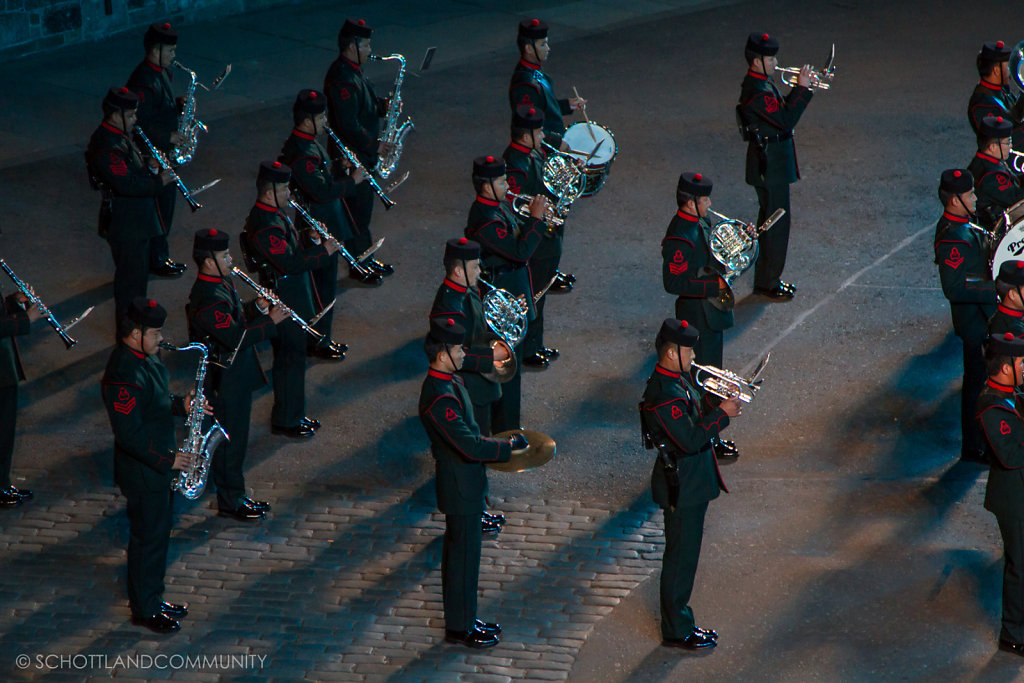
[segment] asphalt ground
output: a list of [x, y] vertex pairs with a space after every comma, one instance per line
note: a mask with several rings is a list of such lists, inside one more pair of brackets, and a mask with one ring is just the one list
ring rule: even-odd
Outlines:
[[[112, 322], [111, 260], [105, 243], [94, 234], [98, 200], [86, 184], [82, 154], [106, 87], [123, 81], [139, 57], [137, 36], [125, 36], [1, 66], [9, 91], [0, 113], [1, 254], [64, 320], [95, 304], [97, 309], [74, 332], [81, 342], [69, 352], [41, 322], [22, 346], [29, 380], [23, 385], [14, 482], [36, 490], [37, 500], [0, 518], [7, 609], [0, 613], [2, 656], [8, 662], [30, 641], [38, 652], [203, 651], [203, 644], [231, 641], [238, 653], [271, 653], [256, 679], [324, 678], [335, 655], [349, 668], [331, 673], [354, 679], [488, 677], [617, 680], [1015, 680], [1020, 661], [995, 649], [1000, 614], [1001, 547], [994, 519], [981, 506], [987, 471], [958, 463], [960, 351], [940, 292], [930, 242], [940, 210], [934, 191], [942, 168], [967, 165], [974, 141], [964, 115], [975, 78], [974, 55], [984, 40], [1021, 38], [1003, 2], [521, 3], [499, 11], [482, 2], [316, 4], [184, 28], [178, 57], [208, 80], [230, 61], [235, 69], [222, 94], [200, 95], [199, 114], [211, 127], [182, 176], [192, 186], [220, 177], [221, 183], [200, 197], [205, 207], [193, 216], [179, 203], [171, 251], [181, 261], [190, 253], [192, 231], [207, 226], [238, 233], [253, 198], [259, 160], [275, 157], [290, 129], [290, 101], [301, 87], [319, 87], [345, 15], [362, 15], [375, 27], [378, 54], [402, 51], [414, 69], [427, 45], [439, 45], [434, 65], [422, 77], [406, 76], [406, 111], [416, 120], [401, 166], [412, 174], [394, 194], [400, 205], [375, 212], [374, 233], [388, 238], [380, 253], [398, 272], [378, 290], [344, 283], [334, 337], [353, 347], [338, 366], [312, 363], [307, 374], [308, 412], [325, 423], [315, 439], [304, 444], [269, 435], [270, 390], [260, 392], [254, 405], [247, 482], [276, 505], [266, 527], [224, 528], [206, 506], [185, 506], [172, 541], [169, 597], [188, 596], [199, 623], [171, 640], [137, 639], [127, 626], [121, 575], [126, 527], [112, 486], [111, 439], [97, 384], [108, 353]], [[506, 144], [508, 76], [513, 65], [516, 18], [539, 14], [553, 26], [548, 67], [561, 94], [577, 86], [593, 119], [613, 130], [619, 149], [605, 188], [573, 208], [562, 266], [579, 277], [577, 289], [547, 304], [547, 342], [563, 356], [544, 372], [524, 377], [524, 423], [557, 439], [558, 456], [540, 471], [491, 475], [491, 489], [518, 528], [484, 547], [485, 564], [522, 563], [524, 575], [486, 586], [482, 606], [505, 625], [507, 652], [472, 654], [438, 644], [437, 519], [430, 520], [432, 461], [414, 408], [424, 370], [420, 339], [441, 272], [443, 241], [461, 235], [472, 194], [468, 174], [473, 156], [500, 153]], [[649, 503], [650, 456], [640, 448], [635, 406], [653, 362], [651, 344], [659, 323], [673, 312], [673, 298], [661, 291], [659, 243], [675, 207], [672, 200], [677, 174], [692, 169], [715, 180], [714, 208], [738, 219], [757, 215], [753, 190], [743, 184], [743, 147], [732, 119], [750, 30], [772, 31], [782, 42], [781, 63], [819, 65], [835, 41], [838, 72], [833, 90], [816, 94], [796, 131], [802, 180], [792, 188], [793, 229], [785, 278], [800, 288], [794, 302], [776, 305], [750, 295], [750, 274], [738, 283], [737, 328], [726, 333], [725, 366], [748, 371], [768, 351], [773, 355], [763, 390], [728, 431], [744, 452], [724, 473], [731, 492], [711, 504], [693, 604], [700, 623], [721, 632], [721, 645], [708, 657], [694, 658], [658, 647], [657, 562], [661, 516]], [[342, 603], [349, 621], [337, 622], [314, 600], [279, 605], [274, 575], [286, 560], [296, 583], [308, 575], [331, 604]], [[150, 293], [172, 311], [166, 331], [178, 341], [186, 339], [182, 309], [192, 279], [152, 282]], [[423, 643], [402, 657], [348, 632], [387, 633], [399, 643]], [[350, 573], [370, 576], [356, 600], [330, 602]], [[236, 549], [237, 577], [193, 559]], [[167, 358], [176, 387], [186, 389], [194, 373], [191, 359]], [[526, 653], [558, 647], [551, 670], [521, 665]], [[633, 568], [638, 579], [613, 585], [593, 566]], [[396, 613], [401, 593], [418, 592], [425, 614]], [[336, 507], [385, 510], [355, 527]], [[332, 551], [347, 546], [377, 574], [338, 561]], [[290, 624], [286, 630], [252, 628], [251, 619], [266, 613]], [[531, 547], [530, 532], [556, 538], [542, 548]], [[383, 90], [394, 69], [370, 72]], [[48, 618], [57, 607], [86, 621]], [[107, 672], [52, 672], [69, 680]], [[234, 589], [241, 595], [232, 606], [217, 601]]]

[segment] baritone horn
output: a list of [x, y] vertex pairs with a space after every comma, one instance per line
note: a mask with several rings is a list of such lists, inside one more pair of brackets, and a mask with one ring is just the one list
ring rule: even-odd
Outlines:
[[[835, 46], [833, 42], [829, 58], [824, 70], [818, 71], [812, 67], [810, 75], [811, 79], [809, 87], [824, 90], [830, 89], [835, 70]], [[775, 70], [783, 74], [782, 79], [787, 85], [794, 86], [798, 84], [798, 76], [801, 70], [800, 68], [776, 66]]]
[[697, 383], [708, 392], [725, 399], [736, 398], [745, 403], [750, 403], [763, 382], [760, 376], [763, 372], [770, 358], [769, 352], [761, 361], [749, 379], [742, 378], [738, 374], [712, 366], [703, 366], [695, 363], [691, 363], [694, 373], [694, 378]]

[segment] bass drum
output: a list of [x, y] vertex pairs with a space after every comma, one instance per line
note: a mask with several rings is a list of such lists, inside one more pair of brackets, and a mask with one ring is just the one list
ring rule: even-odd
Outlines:
[[997, 226], [998, 233], [1003, 235], [993, 253], [992, 262], [992, 274], [993, 280], [998, 276], [998, 272], [1002, 263], [1009, 260], [1024, 260], [1024, 199], [1009, 207], [1004, 213], [1003, 218]]
[[[563, 136], [563, 140], [573, 152], [571, 155], [586, 163], [585, 171], [586, 181], [581, 196], [588, 197], [594, 195], [603, 187], [611, 166], [619, 151], [618, 146], [611, 131], [605, 127], [593, 122], [581, 122], [570, 125]], [[591, 157], [588, 162], [587, 157]]]

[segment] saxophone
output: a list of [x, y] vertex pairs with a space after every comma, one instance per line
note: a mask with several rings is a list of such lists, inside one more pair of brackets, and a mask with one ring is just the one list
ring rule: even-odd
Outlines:
[[205, 415], [204, 408], [205, 400], [203, 388], [208, 361], [208, 349], [203, 343], [191, 343], [182, 347], [176, 347], [168, 343], [161, 343], [160, 347], [167, 350], [180, 351], [199, 350], [202, 355], [195, 379], [195, 392], [186, 422], [187, 434], [179, 450], [193, 456], [192, 465], [180, 473], [171, 484], [171, 490], [180, 492], [186, 499], [195, 500], [202, 494], [207, 482], [213, 454], [224, 439], [229, 439], [229, 435], [216, 420], [206, 433], [202, 433], [202, 425]]
[[404, 140], [408, 133], [416, 129], [412, 121], [408, 119], [400, 125], [398, 120], [402, 109], [402, 101], [400, 92], [406, 68], [406, 61], [403, 55], [395, 53], [385, 57], [370, 55], [370, 61], [380, 61], [397, 60], [400, 64], [386, 114], [386, 124], [379, 141], [390, 145], [389, 151], [380, 157], [374, 170], [382, 180], [386, 180], [396, 169], [402, 152]]
[[184, 71], [189, 75], [190, 81], [185, 95], [177, 132], [180, 137], [180, 143], [171, 150], [171, 157], [174, 163], [179, 166], [189, 163], [192, 159], [196, 149], [198, 131], [208, 132], [207, 126], [202, 122], [196, 119], [196, 101], [195, 94], [197, 82], [197, 74], [177, 61], [173, 61], [172, 65]]

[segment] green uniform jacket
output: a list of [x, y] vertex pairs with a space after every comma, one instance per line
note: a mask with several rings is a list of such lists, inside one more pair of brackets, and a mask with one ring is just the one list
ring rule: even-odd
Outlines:
[[1024, 312], [1011, 309], [999, 304], [996, 311], [989, 320], [987, 331], [989, 336], [1010, 332], [1016, 336], [1024, 335]]
[[292, 169], [292, 188], [296, 191], [299, 201], [303, 203], [314, 218], [324, 223], [331, 235], [342, 242], [353, 237], [351, 216], [341, 199], [355, 195], [356, 185], [348, 175], [342, 174], [335, 175], [332, 171], [332, 163], [327, 152], [313, 136], [298, 130], [294, 130], [284, 144], [279, 160]]
[[324, 92], [327, 99], [327, 109], [330, 126], [345, 146], [357, 155], [361, 163], [368, 169], [374, 169], [377, 160], [378, 139], [380, 135], [380, 118], [386, 114], [387, 102], [385, 98], [377, 97], [371, 83], [363, 73], [361, 67], [340, 55], [331, 65], [325, 77]]
[[1010, 170], [1005, 163], [993, 157], [978, 152], [968, 167], [975, 181], [975, 191], [977, 198], [977, 211], [979, 222], [983, 227], [990, 228], [994, 227], [1001, 217], [1005, 209], [1024, 198], [1024, 189], [1017, 174]]
[[733, 311], [721, 311], [710, 302], [719, 295], [719, 265], [711, 255], [707, 240], [707, 233], [711, 230], [706, 220], [697, 218], [679, 210], [668, 226], [662, 245], [663, 269], [663, 284], [666, 292], [677, 295], [686, 320], [701, 330], [707, 329], [720, 331], [731, 328], [734, 323]]
[[[91, 175], [100, 183], [104, 193], [104, 204], [100, 216], [100, 234], [111, 241], [129, 241], [144, 240], [163, 233], [156, 200], [164, 187], [160, 178], [151, 172], [138, 151], [123, 132], [104, 122], [92, 134], [86, 155]], [[109, 198], [109, 210], [104, 206]]]
[[[699, 504], [718, 498], [721, 489], [728, 492], [721, 477], [710, 441], [729, 425], [729, 418], [720, 407], [712, 409], [702, 401], [700, 392], [678, 373], [656, 365], [655, 370], [649, 379], [643, 396], [642, 413], [643, 426], [658, 447], [677, 463], [680, 486], [678, 506]], [[655, 502], [663, 508], [669, 508], [669, 493], [663, 460], [659, 456], [652, 474], [652, 494]]]
[[998, 301], [988, 267], [986, 250], [979, 232], [968, 227], [967, 220], [945, 212], [937, 225], [934, 244], [935, 262], [938, 266], [942, 290], [950, 305], [954, 331], [961, 339], [979, 344], [983, 342], [988, 321], [995, 312]]
[[984, 507], [997, 515], [1005, 517], [1024, 517], [1024, 421], [1022, 417], [1021, 396], [1010, 387], [999, 384], [989, 378], [977, 401], [978, 420], [995, 457], [991, 465], [984, 503]]
[[15, 293], [3, 300], [3, 309], [0, 313], [0, 387], [7, 387], [16, 385], [25, 378], [17, 345], [14, 336], [29, 334], [31, 324], [26, 313], [17, 301]]
[[481, 373], [490, 373], [493, 369], [493, 351], [490, 346], [490, 340], [496, 338], [487, 326], [484, 316], [480, 291], [467, 288], [446, 278], [437, 291], [431, 310], [430, 317], [452, 318], [464, 327], [467, 333], [466, 356], [459, 374], [474, 404], [482, 405], [496, 401], [501, 397], [501, 385], [483, 377]]
[[1012, 141], [1015, 149], [1020, 149], [1024, 142], [1024, 123], [1021, 110], [1024, 105], [1024, 99], [1010, 91], [1009, 86], [1002, 87], [997, 86], [981, 81], [975, 88], [970, 97], [967, 109], [968, 121], [977, 136], [980, 122], [987, 116], [1003, 117], [1013, 122]]
[[[784, 99], [773, 81], [749, 70], [742, 83], [738, 111], [741, 123], [747, 129], [746, 183], [755, 186], [766, 186], [795, 183], [800, 177], [793, 137], [793, 130], [814, 94], [809, 88], [794, 86]], [[763, 157], [757, 140], [763, 141], [764, 151]]]
[[[244, 392], [251, 392], [266, 384], [266, 378], [260, 366], [254, 346], [258, 343], [276, 336], [276, 326], [268, 316], [260, 313], [253, 303], [243, 305], [231, 281], [219, 277], [199, 274], [192, 288], [186, 308], [190, 339], [204, 343], [210, 350], [210, 364], [206, 382], [212, 392], [234, 389]], [[230, 367], [224, 367], [236, 348], [237, 352]]]
[[119, 343], [111, 354], [101, 381], [101, 392], [115, 438], [114, 459], [114, 477], [119, 486], [129, 491], [168, 491], [173, 476], [171, 470], [178, 446], [175, 440], [173, 414], [184, 415], [184, 403], [181, 397], [170, 395], [167, 370], [159, 358], [137, 352]]
[[540, 243], [547, 228], [545, 221], [535, 218], [526, 218], [522, 228], [509, 203], [478, 196], [470, 208], [465, 235], [469, 239], [479, 242], [482, 248], [482, 266], [489, 275], [488, 282], [496, 287], [504, 289], [515, 295], [525, 295], [529, 306], [528, 320], [534, 320], [533, 294], [528, 262]]
[[330, 257], [323, 245], [301, 246], [299, 237], [287, 216], [272, 206], [256, 202], [247, 219], [244, 230], [250, 256], [260, 265], [260, 277], [262, 285], [275, 289], [282, 301], [303, 319], [308, 321], [315, 313], [309, 271], [324, 267], [328, 264]]
[[509, 100], [512, 113], [520, 106], [532, 107], [544, 114], [543, 129], [550, 145], [558, 149], [566, 129], [563, 116], [568, 115], [572, 112], [568, 99], [559, 99], [555, 97], [552, 81], [539, 65], [530, 63], [520, 58], [512, 74], [509, 91]]
[[154, 65], [144, 59], [131, 74], [126, 85], [138, 97], [139, 105], [137, 112], [137, 120], [146, 135], [156, 147], [166, 152], [171, 148], [170, 135], [177, 131], [179, 120], [179, 111], [172, 87], [173, 74], [169, 70]]
[[[505, 149], [503, 156], [506, 163], [506, 177], [509, 188], [513, 193], [532, 196], [541, 194], [549, 198], [553, 203], [557, 198], [548, 192], [543, 182], [543, 171], [544, 157], [539, 151], [533, 150], [514, 142]], [[561, 239], [564, 234], [564, 226], [553, 226], [545, 223], [544, 238], [533, 253], [533, 259], [558, 258], [561, 254]]]
[[439, 510], [444, 514], [467, 515], [481, 515], [488, 490], [485, 462], [506, 462], [510, 459], [511, 449], [508, 440], [482, 437], [473, 416], [470, 398], [459, 377], [430, 369], [423, 383], [419, 403], [419, 416], [431, 442], [431, 450], [436, 462], [436, 492]]

